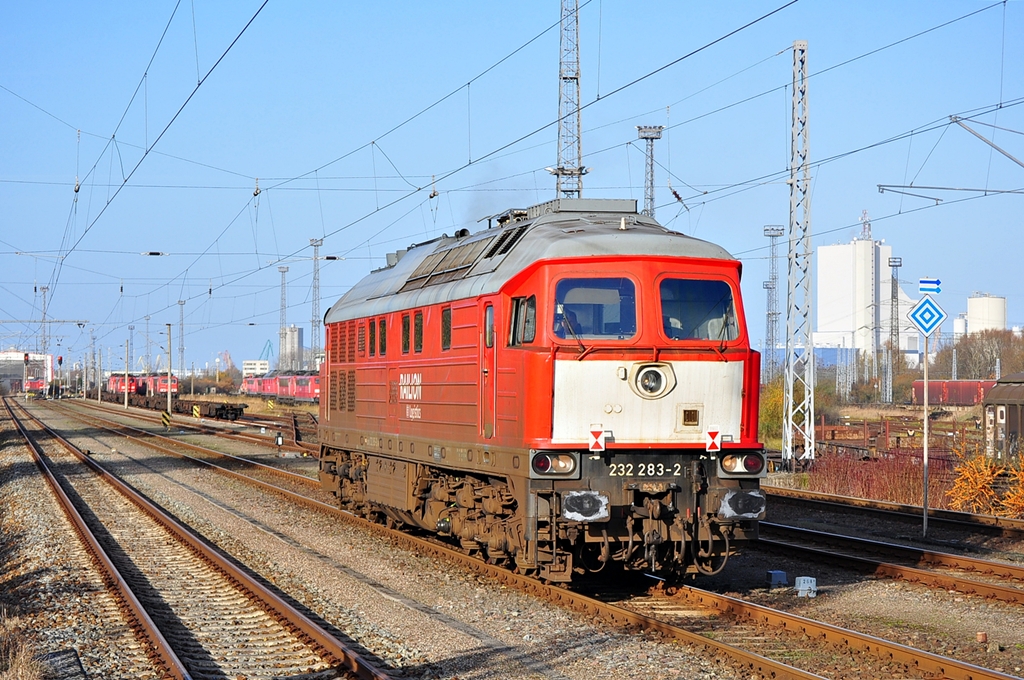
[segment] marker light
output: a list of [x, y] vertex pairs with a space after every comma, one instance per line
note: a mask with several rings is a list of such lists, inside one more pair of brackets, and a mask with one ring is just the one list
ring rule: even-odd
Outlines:
[[538, 453], [532, 458], [532, 468], [535, 473], [539, 475], [550, 476], [563, 476], [571, 474], [576, 470], [576, 458], [571, 454]]
[[754, 454], [730, 454], [720, 458], [720, 463], [721, 467], [725, 472], [739, 474], [755, 474], [760, 473], [764, 466], [764, 460], [760, 455]]

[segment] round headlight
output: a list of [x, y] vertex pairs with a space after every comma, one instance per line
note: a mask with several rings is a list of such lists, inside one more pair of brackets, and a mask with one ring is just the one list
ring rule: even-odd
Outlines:
[[646, 368], [638, 375], [638, 384], [645, 393], [653, 395], [658, 393], [664, 388], [665, 382], [665, 377], [659, 369], [655, 368]]
[[721, 460], [721, 466], [724, 471], [731, 473], [742, 472], [743, 470], [741, 466], [741, 457], [736, 455], [726, 455]]
[[551, 458], [543, 454], [535, 456], [532, 462], [532, 466], [535, 472], [542, 474], [548, 473], [551, 468]]

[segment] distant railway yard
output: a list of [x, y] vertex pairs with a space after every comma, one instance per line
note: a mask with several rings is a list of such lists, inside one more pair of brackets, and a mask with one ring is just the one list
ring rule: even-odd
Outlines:
[[[178, 419], [168, 428], [151, 413], [78, 400], [9, 402], [0, 426], [0, 508], [4, 563], [0, 600], [8, 617], [65, 677], [321, 678], [348, 677], [453, 678], [515, 677], [550, 678], [1019, 678], [1024, 665], [1024, 523], [947, 512], [933, 515], [927, 540], [920, 538], [920, 508], [875, 507], [768, 486], [789, 481], [787, 474], [767, 479], [768, 511], [757, 541], [743, 546], [720, 574], [675, 583], [641, 573], [563, 588], [468, 557], [456, 547], [422, 535], [400, 533], [342, 512], [317, 481], [317, 459], [295, 443], [294, 429], [279, 449], [275, 435], [287, 420], [218, 422]], [[101, 560], [75, 529], [33, 460], [30, 439], [49, 468], [121, 577], [100, 570]], [[207, 557], [167, 536], [124, 495], [133, 490], [166, 513], [213, 556]], [[104, 471], [103, 476], [70, 455], [73, 448]], [[109, 486], [106, 476], [122, 480], [124, 491]]]

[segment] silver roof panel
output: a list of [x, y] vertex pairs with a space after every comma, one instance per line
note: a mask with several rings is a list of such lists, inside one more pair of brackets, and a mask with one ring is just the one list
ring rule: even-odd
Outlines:
[[[527, 209], [528, 218], [504, 226], [481, 231], [464, 238], [443, 238], [410, 249], [395, 265], [371, 273], [357, 283], [326, 312], [325, 324], [387, 313], [497, 292], [514, 276], [537, 261], [555, 259], [609, 256], [670, 256], [715, 259], [734, 259], [726, 250], [717, 245], [668, 230], [649, 217], [635, 213], [636, 200], [578, 199], [559, 199]], [[495, 239], [505, 231], [525, 227], [525, 232], [506, 254], [485, 258], [490, 245], [465, 274], [446, 282], [400, 292], [424, 261], [436, 253], [485, 239]]]

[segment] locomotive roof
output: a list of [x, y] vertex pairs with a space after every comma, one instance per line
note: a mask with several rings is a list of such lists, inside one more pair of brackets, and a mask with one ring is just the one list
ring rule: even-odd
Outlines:
[[325, 323], [337, 322], [497, 292], [513, 276], [538, 260], [614, 255], [639, 256], [650, 255], [718, 259], [734, 259], [726, 250], [717, 245], [666, 229], [650, 217], [636, 213], [636, 200], [598, 199], [558, 199], [523, 210], [512, 210], [486, 219], [499, 224], [474, 234], [462, 229], [455, 238], [446, 236], [412, 246], [400, 257], [389, 257], [389, 266], [372, 272], [357, 283], [326, 312]]

